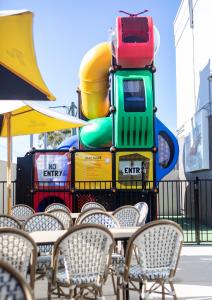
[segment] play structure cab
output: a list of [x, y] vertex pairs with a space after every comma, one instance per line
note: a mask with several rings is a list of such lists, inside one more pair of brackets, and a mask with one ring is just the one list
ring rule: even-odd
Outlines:
[[130, 16], [128, 17], [118, 17], [116, 21], [116, 27], [117, 41], [115, 47], [115, 52], [116, 60], [117, 64], [123, 68], [143, 68], [152, 64], [154, 55], [154, 37], [153, 22], [151, 17], [138, 17]]

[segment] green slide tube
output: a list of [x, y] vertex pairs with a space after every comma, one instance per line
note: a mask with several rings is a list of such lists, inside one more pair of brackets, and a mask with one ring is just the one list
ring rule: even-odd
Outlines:
[[81, 128], [80, 133], [80, 140], [83, 146], [87, 149], [94, 149], [110, 147], [112, 142], [112, 120], [109, 116], [104, 118], [99, 118], [88, 121], [88, 125]]

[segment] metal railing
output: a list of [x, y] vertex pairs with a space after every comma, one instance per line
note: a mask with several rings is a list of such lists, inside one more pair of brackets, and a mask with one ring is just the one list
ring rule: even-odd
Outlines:
[[[7, 182], [5, 181], [0, 181], [0, 213], [7, 213], [7, 207], [8, 203], [7, 202]], [[13, 206], [16, 202], [16, 195], [15, 190], [16, 192], [15, 186], [16, 188], [16, 182], [14, 181], [12, 181], [12, 204]]]
[[[172, 220], [180, 224], [184, 232], [184, 239], [185, 243], [194, 243], [198, 244], [205, 243], [212, 243], [212, 180], [201, 180], [197, 178], [194, 180], [159, 181], [155, 187], [152, 182], [131, 181], [131, 182], [124, 181], [120, 182], [109, 181], [83, 182], [75, 182], [74, 186], [69, 182], [34, 182], [33, 186], [28, 188], [28, 192], [20, 199], [15, 200], [15, 182], [13, 182], [13, 203], [25, 203], [34, 207], [39, 211], [44, 210], [47, 205], [53, 202], [64, 202], [70, 207], [72, 211], [79, 211], [84, 203], [90, 201], [97, 201], [104, 205], [109, 210], [113, 210], [120, 206], [128, 204], [133, 205], [139, 201], [143, 201], [147, 203], [149, 207], [149, 213], [147, 219], [149, 221], [156, 219], [167, 219]], [[7, 208], [6, 201], [6, 182], [0, 181], [0, 196], [2, 200], [0, 207], [0, 212], [6, 212]]]

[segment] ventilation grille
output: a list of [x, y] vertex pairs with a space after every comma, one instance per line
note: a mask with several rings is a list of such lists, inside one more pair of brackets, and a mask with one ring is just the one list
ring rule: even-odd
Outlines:
[[121, 120], [120, 137], [119, 135], [118, 139], [120, 143], [119, 147], [133, 147], [137, 148], [142, 147], [149, 147], [149, 140], [153, 138], [151, 137], [153, 136], [149, 133], [151, 136], [148, 136], [148, 127], [149, 120], [148, 116], [129, 116], [125, 117], [122, 117]]

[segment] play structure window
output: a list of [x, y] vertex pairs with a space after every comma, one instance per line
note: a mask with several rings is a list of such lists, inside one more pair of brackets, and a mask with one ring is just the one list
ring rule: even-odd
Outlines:
[[170, 163], [172, 162], [174, 153], [174, 147], [173, 143], [171, 139], [167, 134], [166, 132], [161, 131], [158, 136], [158, 148], [159, 160], [159, 164], [161, 168], [165, 168], [169, 167]]
[[125, 112], [144, 112], [146, 109], [145, 93], [144, 84], [143, 80], [125, 80], [123, 81], [124, 97], [124, 108]]
[[143, 18], [138, 17], [138, 18], [126, 17], [128, 18], [122, 18], [122, 41], [126, 43], [147, 43], [149, 40], [149, 34], [148, 19], [143, 17]]

